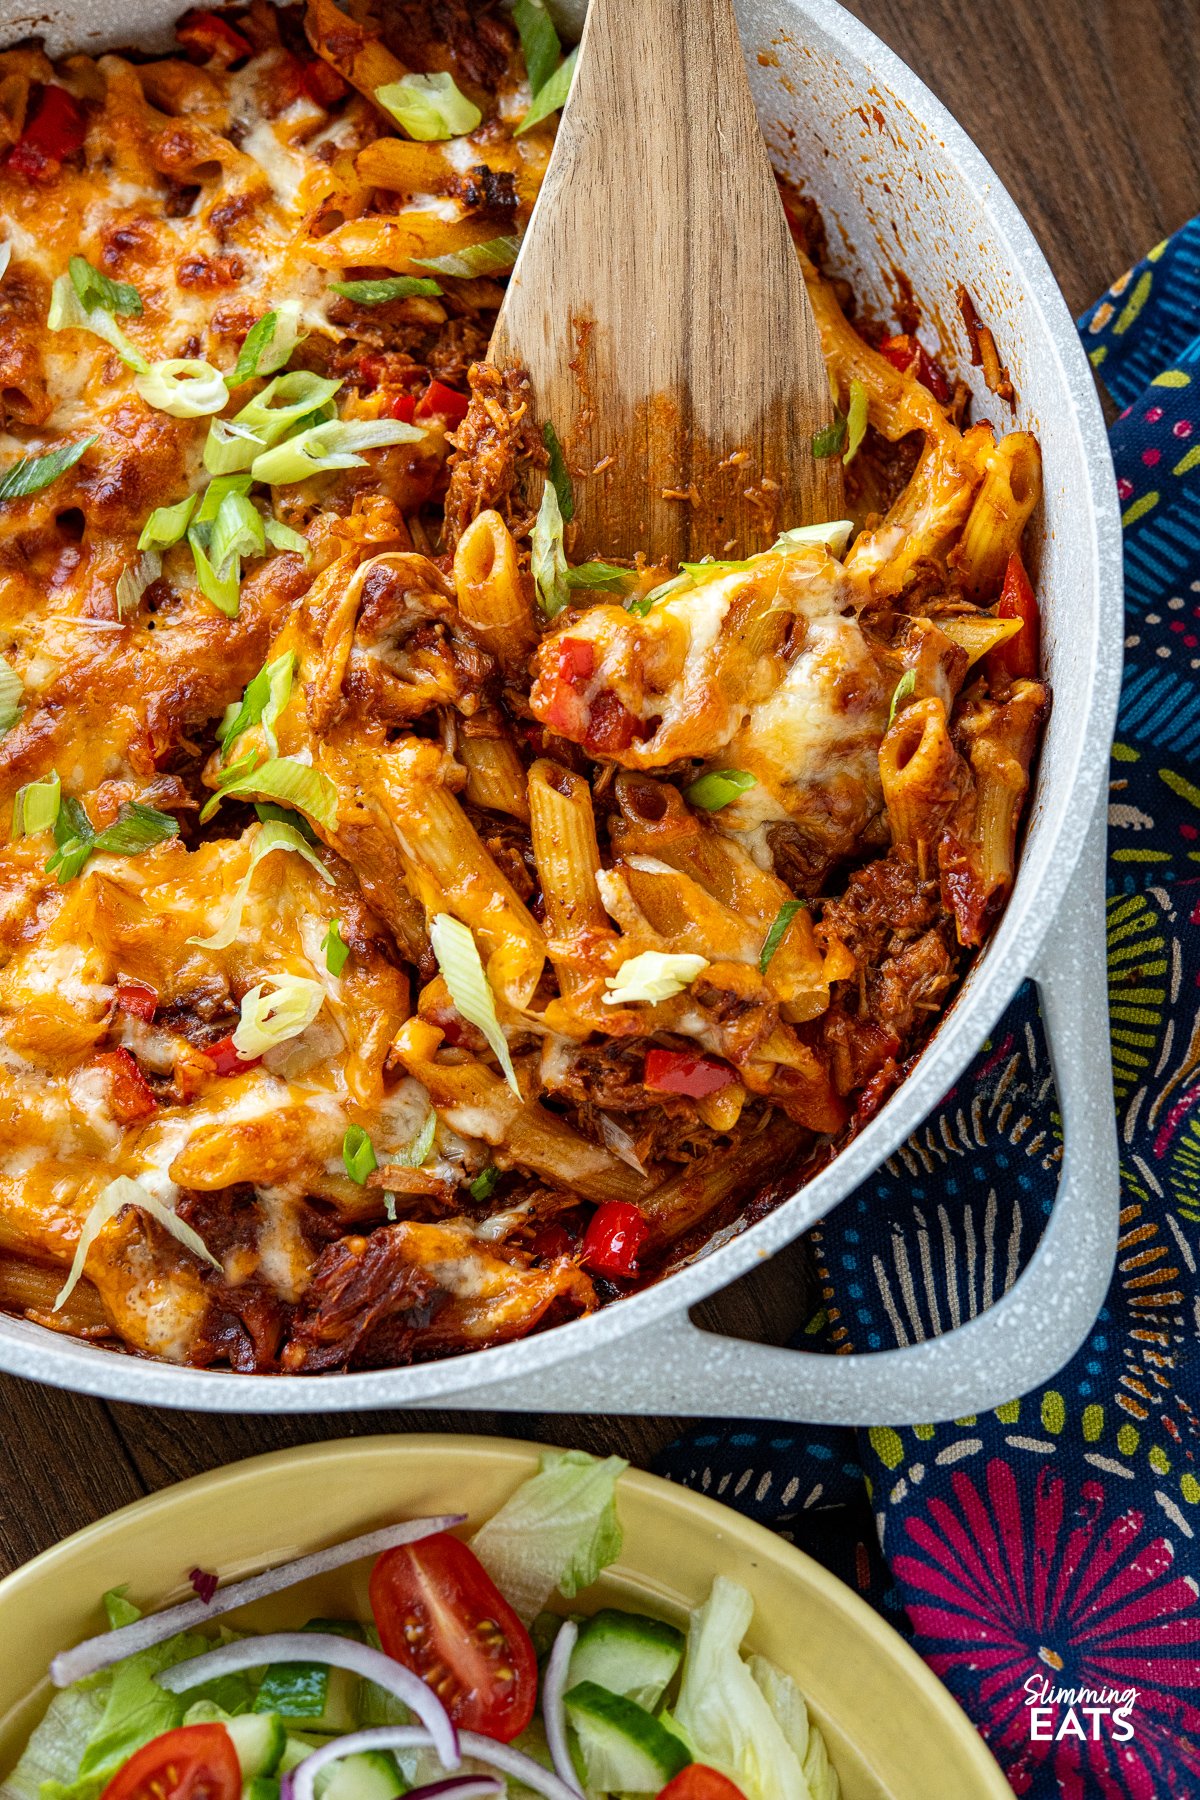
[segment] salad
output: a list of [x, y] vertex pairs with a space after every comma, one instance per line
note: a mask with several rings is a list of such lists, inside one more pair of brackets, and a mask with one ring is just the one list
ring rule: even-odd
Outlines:
[[[657, 1617], [607, 1606], [588, 1613], [585, 1592], [621, 1551], [616, 1489], [624, 1462], [547, 1450], [538, 1470], [468, 1542], [454, 1533], [466, 1520], [456, 1515], [405, 1521], [227, 1585], [199, 1568], [190, 1572], [195, 1598], [161, 1613], [143, 1615], [121, 1587], [103, 1597], [110, 1629], [56, 1657], [50, 1671], [57, 1692], [0, 1791], [0, 1800], [400, 1800], [490, 1800], [491, 1796], [575, 1800], [638, 1794], [670, 1800], [839, 1800], [839, 1782], [799, 1689], [787, 1674], [761, 1657], [741, 1654], [754, 1605], [746, 1591], [720, 1575], [683, 1630]], [[371, 1620], [309, 1619], [301, 1629], [259, 1634], [221, 1624], [222, 1616], [330, 1570], [369, 1557]]]

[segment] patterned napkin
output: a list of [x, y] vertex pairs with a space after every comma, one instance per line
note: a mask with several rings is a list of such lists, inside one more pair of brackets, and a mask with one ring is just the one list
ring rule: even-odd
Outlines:
[[[664, 1452], [659, 1471], [720, 1498], [789, 1537], [861, 1591], [915, 1646], [979, 1727], [1018, 1793], [1040, 1800], [1200, 1800], [1200, 964], [1200, 218], [1152, 251], [1080, 321], [1084, 346], [1122, 413], [1111, 433], [1125, 528], [1128, 628], [1125, 677], [1111, 777], [1108, 937], [1115, 1094], [1122, 1160], [1122, 1231], [1116, 1276], [1089, 1341], [1049, 1387], [952, 1425], [905, 1424], [858, 1433], [733, 1423], [696, 1430]], [[1034, 992], [1024, 988], [961, 1081], [897, 1155], [812, 1234], [823, 1303], [803, 1329], [809, 1346], [862, 1350], [906, 1345], [976, 1314], [1015, 1281], [1052, 1207], [1062, 1146], [1052, 1078]]]

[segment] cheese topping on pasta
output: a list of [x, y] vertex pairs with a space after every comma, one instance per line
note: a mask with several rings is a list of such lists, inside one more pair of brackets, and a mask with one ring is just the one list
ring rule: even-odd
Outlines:
[[[515, 17], [497, 0], [392, 0], [377, 20], [315, 0], [303, 11], [255, 0], [243, 11], [184, 15], [176, 55], [47, 58], [35, 46], [0, 53], [0, 636], [0, 1305], [46, 1326], [174, 1362], [283, 1374], [386, 1365], [500, 1342], [606, 1304], [797, 1184], [900, 1080], [1004, 901], [1046, 693], [1037, 673], [1037, 610], [1020, 551], [1041, 482], [1036, 441], [974, 423], [916, 338], [851, 326], [826, 275], [819, 214], [786, 196], [840, 406], [865, 390], [870, 427], [846, 474], [853, 526], [797, 535], [746, 561], [673, 569], [595, 564], [568, 522], [565, 573], [542, 540], [547, 452], [526, 378], [487, 363], [489, 330], [550, 155], [556, 116], [532, 94]], [[409, 71], [448, 75], [476, 128], [414, 142], [379, 95]]]

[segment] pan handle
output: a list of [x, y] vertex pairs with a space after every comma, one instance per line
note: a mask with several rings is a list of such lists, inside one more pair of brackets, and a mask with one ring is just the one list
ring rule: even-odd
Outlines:
[[[740, 1416], [845, 1425], [947, 1420], [990, 1409], [1045, 1383], [1071, 1358], [1090, 1330], [1106, 1295], [1116, 1254], [1119, 1201], [1117, 1139], [1110, 1077], [1104, 930], [1104, 811], [1102, 807], [1064, 902], [1029, 971], [1038, 985], [1063, 1124], [1064, 1158], [1056, 1202], [1033, 1258], [1013, 1286], [989, 1309], [957, 1328], [908, 1347], [870, 1354], [833, 1355], [760, 1345], [702, 1331], [683, 1312], [589, 1357], [585, 1380], [574, 1357], [522, 1380], [514, 1403], [526, 1410]], [[478, 1390], [466, 1404], [505, 1405], [504, 1390], [489, 1386]]]

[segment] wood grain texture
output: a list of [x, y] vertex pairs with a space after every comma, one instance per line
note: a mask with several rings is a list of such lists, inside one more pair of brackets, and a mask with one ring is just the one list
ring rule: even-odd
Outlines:
[[812, 434], [832, 422], [833, 409], [819, 341], [742, 67], [732, 0], [591, 0], [572, 95], [563, 115], [552, 161], [491, 341], [493, 360], [529, 371], [536, 418], [553, 421], [575, 477], [577, 560], [646, 551], [667, 563], [751, 554], [769, 547], [782, 528], [841, 517], [841, 463], [806, 454]]
[[[1028, 216], [1074, 310], [1080, 310], [1116, 274], [1200, 206], [1200, 6], [1190, 0], [944, 0], [848, 0], [853, 10], [913, 65], [966, 125]], [[286, 1420], [225, 1418], [111, 1407], [9, 1380], [0, 1380], [0, 1563], [6, 1569], [136, 1495], [226, 1461], [295, 1443], [383, 1429], [497, 1431], [598, 1450], [615, 1450], [646, 1463], [674, 1431], [672, 1420], [582, 1419], [436, 1412]], [[804, 1256], [797, 1245], [699, 1310], [699, 1322], [751, 1338], [782, 1341], [804, 1316]]]

